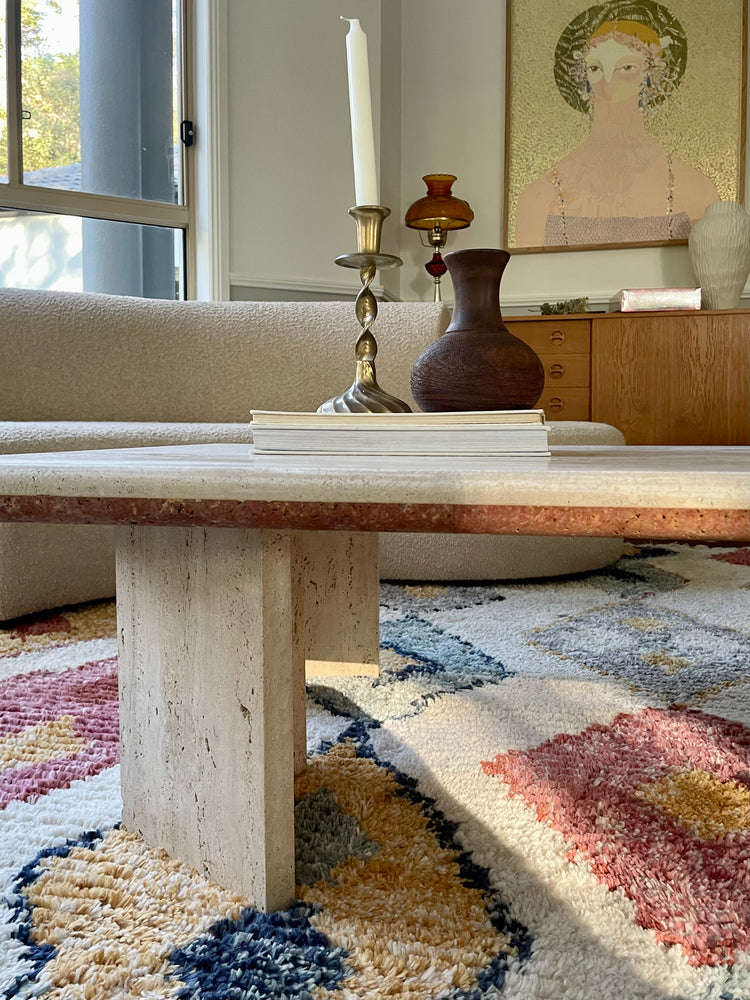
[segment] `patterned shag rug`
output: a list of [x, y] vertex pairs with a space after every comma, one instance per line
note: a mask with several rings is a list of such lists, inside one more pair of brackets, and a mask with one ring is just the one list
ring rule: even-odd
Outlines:
[[420, 1000], [747, 1000], [750, 996], [750, 895], [748, 881], [750, 814], [750, 549], [672, 545], [632, 547], [609, 569], [557, 580], [478, 584], [382, 584], [382, 677], [318, 680], [309, 686], [308, 739], [312, 762], [297, 787], [297, 905], [267, 916], [119, 828], [115, 618], [111, 601], [32, 616], [0, 629], [0, 996], [98, 1000], [188, 998], [203, 1000], [393, 998]]

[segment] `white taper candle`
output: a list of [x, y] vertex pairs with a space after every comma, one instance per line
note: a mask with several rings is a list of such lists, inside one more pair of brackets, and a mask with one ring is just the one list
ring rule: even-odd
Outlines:
[[349, 94], [356, 205], [378, 205], [379, 200], [373, 129], [367, 43], [367, 38], [361, 27], [359, 19], [342, 18], [350, 25], [346, 38]]

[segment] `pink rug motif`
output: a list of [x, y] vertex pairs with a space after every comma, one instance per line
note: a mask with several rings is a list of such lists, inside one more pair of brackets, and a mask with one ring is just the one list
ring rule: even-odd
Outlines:
[[726, 964], [750, 944], [750, 800], [750, 733], [741, 725], [694, 710], [649, 708], [633, 714], [619, 714], [610, 725], [594, 725], [578, 735], [561, 734], [529, 751], [511, 751], [483, 764], [485, 773], [502, 778], [513, 794], [535, 807], [540, 821], [546, 821], [570, 843], [570, 861], [587, 860], [595, 876], [612, 890], [621, 888], [636, 905], [639, 925], [651, 929], [663, 944], [681, 946], [691, 966]]
[[0, 742], [6, 755], [13, 758], [13, 766], [0, 770], [0, 809], [13, 800], [30, 801], [55, 789], [69, 787], [73, 781], [86, 779], [117, 763], [119, 756], [117, 662], [115, 657], [87, 663], [76, 669], [60, 673], [44, 671], [14, 676], [0, 683]]

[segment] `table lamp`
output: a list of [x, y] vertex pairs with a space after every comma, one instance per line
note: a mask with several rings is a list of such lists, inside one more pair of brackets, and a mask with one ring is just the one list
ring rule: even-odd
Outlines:
[[408, 209], [405, 215], [405, 226], [420, 231], [419, 235], [423, 246], [433, 249], [433, 257], [424, 267], [434, 280], [434, 301], [441, 301], [440, 279], [448, 271], [440, 252], [446, 244], [449, 231], [468, 227], [473, 219], [474, 214], [468, 202], [452, 196], [452, 185], [457, 179], [455, 175], [445, 174], [428, 174], [422, 178], [427, 187], [427, 195], [414, 202]]

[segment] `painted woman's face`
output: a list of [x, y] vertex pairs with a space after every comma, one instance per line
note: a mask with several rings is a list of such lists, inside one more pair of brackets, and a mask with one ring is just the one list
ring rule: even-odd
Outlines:
[[641, 82], [647, 70], [647, 58], [645, 53], [637, 48], [628, 46], [610, 37], [592, 45], [585, 59], [586, 74], [592, 99], [615, 103], [638, 98]]

